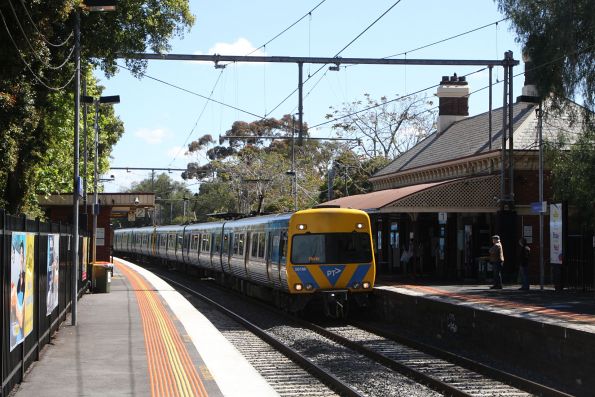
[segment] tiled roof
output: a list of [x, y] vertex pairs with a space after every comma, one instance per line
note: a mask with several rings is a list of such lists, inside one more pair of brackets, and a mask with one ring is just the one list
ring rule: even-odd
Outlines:
[[372, 192], [366, 194], [362, 194], [343, 197], [323, 203], [326, 205], [338, 205], [344, 208], [351, 208], [365, 210], [375, 210], [386, 206], [397, 200], [418, 192], [450, 181], [443, 181], [443, 182], [420, 184], [400, 188], [390, 189]]
[[[489, 112], [487, 112], [456, 122], [440, 134], [435, 132], [376, 173], [373, 178], [429, 165], [476, 155], [490, 151], [488, 131]], [[535, 112], [536, 104], [520, 102], [513, 105], [513, 117], [514, 131], [513, 140], [515, 149], [537, 149], [536, 144]], [[502, 149], [502, 107], [492, 111], [492, 150]]]

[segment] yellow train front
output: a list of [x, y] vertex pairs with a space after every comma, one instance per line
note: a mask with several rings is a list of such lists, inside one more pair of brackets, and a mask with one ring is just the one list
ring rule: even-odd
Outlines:
[[320, 295], [326, 315], [339, 318], [346, 316], [350, 305], [365, 306], [372, 291], [375, 279], [375, 263], [372, 237], [369, 217], [365, 212], [357, 210], [331, 207], [319, 207], [309, 210], [298, 211], [291, 216], [288, 227], [287, 281], [290, 295]]

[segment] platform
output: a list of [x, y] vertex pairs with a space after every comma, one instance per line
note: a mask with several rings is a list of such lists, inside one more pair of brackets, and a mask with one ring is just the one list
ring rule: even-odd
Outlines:
[[503, 363], [514, 370], [527, 371], [565, 385], [566, 390], [576, 395], [591, 395], [595, 387], [595, 297], [594, 292], [557, 291], [548, 286], [542, 290], [536, 285], [528, 291], [519, 290], [519, 284], [506, 285], [500, 290], [489, 289], [489, 285], [433, 285], [409, 282], [405, 283], [380, 279], [376, 283], [374, 306], [375, 317], [388, 325], [454, 350], [472, 352], [481, 358]]
[[[166, 283], [148, 271], [123, 260], [116, 260], [110, 293], [87, 294], [79, 300], [76, 326], [63, 325], [53, 339], [52, 344], [42, 351], [40, 361], [34, 364], [22, 383], [15, 390], [14, 395], [21, 397], [58, 396], [258, 396], [276, 396], [277, 394], [261, 376], [215, 327], [182, 296]], [[70, 324], [69, 318], [64, 324]]]

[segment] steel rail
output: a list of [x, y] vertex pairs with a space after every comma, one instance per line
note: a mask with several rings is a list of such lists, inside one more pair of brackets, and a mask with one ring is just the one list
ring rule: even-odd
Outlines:
[[339, 379], [296, 351], [291, 349], [282, 342], [254, 324], [204, 295], [181, 283], [161, 274], [159, 276], [168, 282], [177, 286], [183, 290], [215, 307], [218, 310], [239, 323], [257, 336], [303, 368], [308, 372], [318, 378], [330, 388], [343, 396], [352, 397], [363, 397], [364, 395], [345, 384]]
[[518, 376], [492, 367], [470, 359], [430, 345], [410, 339], [398, 334], [373, 327], [358, 321], [352, 321], [351, 324], [364, 330], [428, 354], [445, 360], [511, 386], [518, 388], [526, 392], [545, 397], [572, 397], [572, 395]]

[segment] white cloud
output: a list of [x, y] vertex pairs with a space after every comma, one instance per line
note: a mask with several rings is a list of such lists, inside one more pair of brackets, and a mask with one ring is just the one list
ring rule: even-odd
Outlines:
[[163, 129], [159, 128], [153, 129], [143, 128], [136, 131], [135, 136], [143, 140], [149, 144], [155, 145], [160, 143], [169, 135], [167, 131]]
[[192, 158], [192, 154], [188, 153], [187, 152], [187, 147], [178, 146], [174, 146], [167, 150], [166, 155], [167, 153], [167, 156], [173, 159], [175, 157], [176, 160], [180, 159], [184, 159], [188, 160]]
[[[240, 36], [235, 42], [231, 43], [226, 43], [220, 42], [215, 44], [208, 52], [210, 54], [233, 55], [238, 55], [243, 56], [253, 52], [256, 48], [246, 39]], [[264, 52], [260, 49], [251, 54], [251, 56], [265, 56]]]

